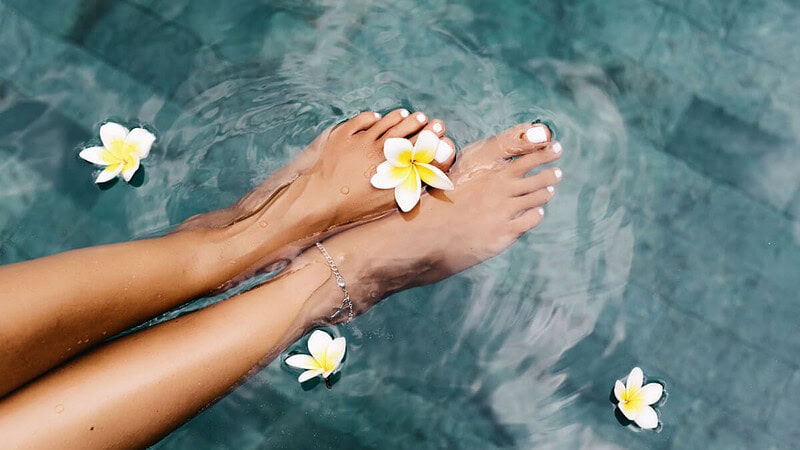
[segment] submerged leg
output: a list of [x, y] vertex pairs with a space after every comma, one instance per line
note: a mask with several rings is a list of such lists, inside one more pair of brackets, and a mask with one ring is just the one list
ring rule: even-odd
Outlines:
[[[0, 435], [10, 447], [75, 448], [141, 447], [156, 441], [220, 397], [261, 363], [267, 363], [310, 328], [323, 323], [343, 300], [325, 258], [313, 247], [294, 260], [284, 274], [258, 288], [205, 309], [111, 342], [30, 384], [0, 402]], [[423, 198], [418, 208], [406, 215], [395, 214], [344, 232], [323, 242], [345, 279], [357, 313], [361, 313], [392, 292], [416, 285], [435, 282], [503, 251], [525, 232], [538, 224], [544, 216], [540, 207], [552, 197], [551, 187], [561, 178], [555, 169], [546, 169], [527, 177], [528, 171], [560, 157], [560, 146], [509, 140], [506, 135], [471, 145], [452, 172], [456, 189], [446, 192], [437, 191]]]
[[[289, 181], [277, 192], [267, 192], [275, 184], [271, 179], [228, 210], [190, 219], [190, 224], [175, 233], [158, 238], [76, 250], [39, 259], [0, 267], [0, 371], [0, 397], [63, 361], [126, 329], [141, 323], [204, 293], [223, 288], [255, 271], [292, 257], [337, 227], [392, 211], [394, 202], [390, 192], [372, 189], [363, 177], [374, 163], [370, 159], [381, 153], [387, 132], [414, 136], [424, 128], [433, 129], [439, 124], [439, 137], [445, 132], [440, 121], [419, 120], [417, 116], [405, 117], [398, 111], [379, 119], [374, 113], [363, 113], [325, 133], [300, 155], [299, 159], [277, 175], [279, 181]], [[340, 187], [352, 182], [353, 196], [342, 195]], [[356, 186], [365, 186], [362, 192], [356, 193]]]

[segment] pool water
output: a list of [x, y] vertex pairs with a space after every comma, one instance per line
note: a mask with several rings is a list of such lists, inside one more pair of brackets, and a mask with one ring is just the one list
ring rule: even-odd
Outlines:
[[[158, 449], [209, 448], [306, 448], [783, 449], [798, 446], [800, 405], [800, 280], [800, 45], [800, 5], [790, 0], [595, 0], [490, 2], [434, 0], [170, 1], [0, 0], [0, 263], [15, 262], [73, 248], [157, 235], [193, 214], [228, 205], [293, 156], [322, 130], [362, 110], [405, 107], [447, 120], [449, 133], [460, 146], [524, 120], [544, 118], [552, 123], [564, 145], [564, 179], [542, 225], [497, 258], [436, 285], [397, 294], [339, 332], [349, 339], [348, 358], [335, 389], [302, 390], [292, 373], [277, 360], [211, 408], [157, 444]], [[161, 132], [140, 188], [119, 183], [101, 190], [92, 183], [92, 168], [77, 158], [76, 147], [93, 137], [100, 122], [111, 116], [151, 123]], [[636, 432], [617, 423], [608, 396], [615, 380], [637, 365], [666, 384], [670, 397], [661, 410], [662, 432]]]

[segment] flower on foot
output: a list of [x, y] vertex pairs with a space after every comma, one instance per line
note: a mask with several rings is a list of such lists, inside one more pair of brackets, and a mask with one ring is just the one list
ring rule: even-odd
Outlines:
[[400, 208], [404, 213], [412, 210], [419, 201], [422, 190], [422, 182], [432, 187], [444, 190], [452, 190], [454, 186], [450, 179], [438, 168], [430, 164], [438, 153], [447, 155], [452, 154], [452, 150], [447, 143], [439, 139], [436, 134], [428, 130], [422, 130], [413, 146], [408, 139], [400, 138], [388, 138], [384, 144], [384, 153], [386, 161], [377, 166], [376, 174], [370, 179], [372, 186], [379, 189], [394, 189], [395, 198]]
[[642, 371], [639, 367], [634, 367], [628, 376], [624, 385], [621, 380], [617, 380], [614, 387], [614, 394], [618, 402], [617, 406], [624, 416], [641, 428], [648, 430], [657, 428], [659, 421], [658, 415], [652, 405], [658, 402], [661, 398], [663, 394], [663, 386], [658, 383], [650, 383], [643, 386], [644, 379], [644, 375]]
[[103, 145], [88, 147], [82, 150], [78, 155], [83, 159], [97, 165], [105, 167], [94, 182], [99, 183], [106, 182], [118, 176], [129, 182], [140, 166], [140, 161], [148, 156], [151, 148], [156, 139], [154, 134], [143, 128], [135, 128], [129, 131], [126, 127], [114, 122], [107, 122], [100, 127], [100, 138]]
[[332, 388], [329, 377], [338, 370], [345, 353], [346, 345], [346, 340], [343, 336], [334, 339], [327, 333], [321, 330], [315, 330], [311, 335], [308, 341], [308, 349], [311, 355], [303, 354], [298, 354], [290, 356], [285, 360], [286, 364], [292, 367], [306, 370], [298, 376], [298, 381], [302, 383], [318, 376], [322, 377], [328, 389]]

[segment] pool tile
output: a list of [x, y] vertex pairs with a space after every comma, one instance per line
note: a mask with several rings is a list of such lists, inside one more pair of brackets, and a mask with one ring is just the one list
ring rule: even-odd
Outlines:
[[800, 76], [775, 70], [775, 76], [780, 79], [776, 88], [768, 93], [768, 99], [763, 112], [758, 118], [758, 125], [763, 129], [775, 135], [797, 142], [800, 138], [800, 95], [796, 94], [800, 91]]
[[760, 57], [788, 70], [795, 75], [800, 74], [800, 48], [797, 44], [798, 40], [796, 30], [800, 29], [800, 4], [793, 0], [761, 0], [759, 1], [749, 1], [742, 4], [737, 16], [730, 29], [728, 40], [731, 44], [747, 50]]
[[761, 130], [755, 125], [738, 119], [715, 105], [701, 100], [695, 100], [687, 110], [666, 147], [666, 151], [684, 160], [692, 167], [710, 177], [733, 186], [757, 199], [764, 200], [781, 212], [787, 207], [795, 190], [800, 184], [797, 174], [800, 169], [800, 162], [795, 156], [795, 149], [792, 143]]
[[564, 2], [563, 24], [564, 32], [572, 33], [602, 42], [627, 56], [637, 60], [643, 57], [648, 50], [664, 10], [659, 6], [647, 0], [601, 0], [573, 1]]
[[672, 12], [667, 12], [653, 44], [644, 59], [645, 66], [659, 71], [675, 82], [684, 84], [702, 98], [720, 105], [730, 114], [745, 120], [751, 120], [763, 111], [767, 98], [767, 93], [777, 86], [778, 80], [763, 62], [755, 57], [726, 46], [723, 42], [696, 27], [684, 17]]
[[769, 425], [770, 435], [774, 436], [777, 441], [783, 443], [794, 443], [800, 441], [800, 429], [797, 425], [797, 418], [800, 417], [800, 404], [797, 400], [797, 396], [800, 391], [800, 371], [796, 371], [789, 381], [784, 394], [775, 406], [775, 413]]
[[686, 15], [699, 27], [707, 31], [713, 35], [722, 38], [727, 34], [732, 22], [740, 11], [741, 5], [748, 0], [679, 0], [670, 3], [673, 7], [677, 8]]
[[91, 24], [91, 28], [87, 29], [81, 43], [90, 51], [100, 56], [114, 66], [152, 87], [159, 93], [168, 97], [189, 77], [190, 72], [202, 62], [197, 56], [201, 43], [199, 39], [182, 28], [146, 13], [144, 9], [122, 2], [115, 2], [107, 13]]
[[53, 2], [46, 0], [3, 0], [4, 3], [25, 16], [29, 20], [35, 23], [42, 29], [55, 35], [66, 36], [70, 34], [77, 23], [84, 17], [91, 15], [95, 11], [103, 8], [99, 1], [65, 0], [58, 1], [58, 7], [54, 7]]

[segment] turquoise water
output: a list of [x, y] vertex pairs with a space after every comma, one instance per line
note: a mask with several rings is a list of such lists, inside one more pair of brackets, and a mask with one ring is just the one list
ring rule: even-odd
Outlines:
[[[348, 338], [349, 353], [342, 377], [333, 390], [303, 390], [278, 361], [160, 443], [155, 448], [533, 448], [780, 449], [797, 447], [800, 381], [800, 306], [798, 299], [800, 260], [800, 84], [800, 6], [789, 0], [694, 0], [455, 1], [170, 1], [0, 0], [0, 262], [9, 263], [78, 247], [160, 234], [190, 215], [229, 204], [294, 155], [321, 130], [361, 110], [409, 107], [446, 120], [453, 140], [462, 145], [517, 122], [542, 117], [553, 122], [565, 147], [564, 180], [542, 226], [497, 258], [439, 284], [397, 294], [340, 332]], [[103, 191], [93, 185], [91, 168], [77, 159], [75, 147], [94, 136], [98, 123], [111, 116], [150, 122], [162, 133], [139, 189], [119, 183]], [[616, 422], [608, 395], [614, 383], [636, 365], [666, 383], [671, 397], [661, 409], [661, 433], [634, 432]]]

